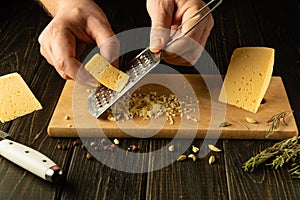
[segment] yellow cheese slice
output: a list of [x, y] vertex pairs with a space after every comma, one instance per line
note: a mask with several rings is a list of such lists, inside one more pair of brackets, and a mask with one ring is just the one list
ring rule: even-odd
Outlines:
[[234, 50], [228, 68], [227, 72], [225, 76], [223, 86], [220, 93], [219, 97], [219, 101], [247, 110], [251, 112], [256, 113], [265, 94], [269, 85], [272, 75], [274, 63], [274, 56], [275, 52], [273, 48], [261, 47], [242, 47]]
[[129, 80], [129, 75], [123, 72], [110, 64], [99, 54], [95, 54], [89, 61], [85, 66], [85, 69], [99, 82], [106, 87], [115, 91], [120, 92]]
[[3, 123], [7, 122], [16, 118], [20, 117], [38, 110], [42, 109], [41, 105], [27, 85], [21, 76], [16, 72], [9, 74], [0, 77], [0, 120]]
[[113, 66], [111, 65], [109, 65], [104, 71], [99, 81], [102, 84], [108, 88], [114, 90], [118, 92], [120, 92], [128, 81], [129, 79], [129, 75], [119, 70]]
[[99, 54], [95, 54], [87, 63], [85, 66], [85, 68], [95, 79], [100, 80], [102, 74], [106, 67], [108, 67], [110, 64]]

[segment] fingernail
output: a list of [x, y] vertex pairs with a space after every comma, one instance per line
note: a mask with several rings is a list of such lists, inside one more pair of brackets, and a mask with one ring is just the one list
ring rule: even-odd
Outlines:
[[155, 53], [159, 52], [162, 48], [163, 44], [163, 39], [160, 37], [153, 37], [155, 38], [151, 38], [150, 43], [150, 50]]

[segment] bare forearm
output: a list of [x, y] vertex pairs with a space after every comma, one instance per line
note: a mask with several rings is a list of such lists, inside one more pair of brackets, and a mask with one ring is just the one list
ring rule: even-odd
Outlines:
[[45, 11], [47, 11], [49, 15], [54, 16], [55, 16], [56, 12], [57, 12], [58, 6], [60, 0], [37, 0], [38, 3], [43, 7]]
[[73, 6], [78, 5], [82, 3], [88, 3], [90, 1], [94, 1], [92, 0], [37, 0], [42, 7], [50, 14], [48, 15], [55, 16], [60, 7], [61, 7], [68, 4]]

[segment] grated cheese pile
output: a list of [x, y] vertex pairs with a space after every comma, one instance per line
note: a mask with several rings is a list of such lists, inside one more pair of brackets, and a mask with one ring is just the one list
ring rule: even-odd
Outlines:
[[[181, 117], [185, 114], [196, 110], [189, 108], [195, 105], [190, 103], [190, 99], [188, 96], [183, 102], [179, 101], [175, 94], [171, 94], [163, 95], [159, 95], [155, 92], [150, 92], [146, 94], [142, 93], [135, 93], [131, 96], [125, 95], [117, 102], [113, 105], [109, 112], [107, 119], [111, 121], [127, 120], [131, 119], [135, 117], [140, 117], [145, 120], [150, 119], [155, 119], [164, 115], [165, 114], [170, 125], [174, 125], [174, 117], [180, 115]], [[188, 115], [185, 117], [189, 120], [196, 120]]]
[[[162, 95], [158, 96], [155, 92], [151, 92], [147, 94], [139, 93], [134, 93], [131, 97], [125, 96], [116, 103], [112, 108], [111, 112], [108, 116], [108, 119], [113, 121], [117, 120], [126, 119], [126, 120], [131, 119], [135, 117], [140, 117], [145, 120], [150, 118], [155, 119], [166, 114], [168, 120], [170, 120], [170, 124], [174, 123], [173, 117], [174, 117], [181, 112], [181, 108], [178, 99], [174, 94]], [[114, 116], [112, 118], [112, 112]]]

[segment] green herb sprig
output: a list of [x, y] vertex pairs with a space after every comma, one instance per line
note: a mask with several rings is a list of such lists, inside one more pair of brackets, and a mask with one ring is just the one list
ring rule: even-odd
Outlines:
[[279, 128], [281, 119], [282, 119], [282, 123], [286, 126], [288, 125], [285, 119], [287, 115], [288, 115], [294, 111], [285, 111], [283, 112], [282, 112], [278, 114], [272, 116], [267, 122], [267, 123], [271, 125], [270, 126], [269, 130], [267, 132], [265, 137], [268, 138], [272, 135], [277, 128]]
[[300, 137], [294, 136], [294, 137], [287, 139], [284, 140], [274, 144], [273, 146], [269, 147], [268, 147], [255, 156], [244, 162], [242, 167], [244, 171], [248, 171], [252, 172], [255, 168], [264, 163], [265, 165], [273, 167], [275, 169], [279, 169], [277, 168], [281, 167], [286, 164], [290, 164], [290, 167], [289, 172], [293, 178], [300, 178], [300, 144], [297, 142]]

